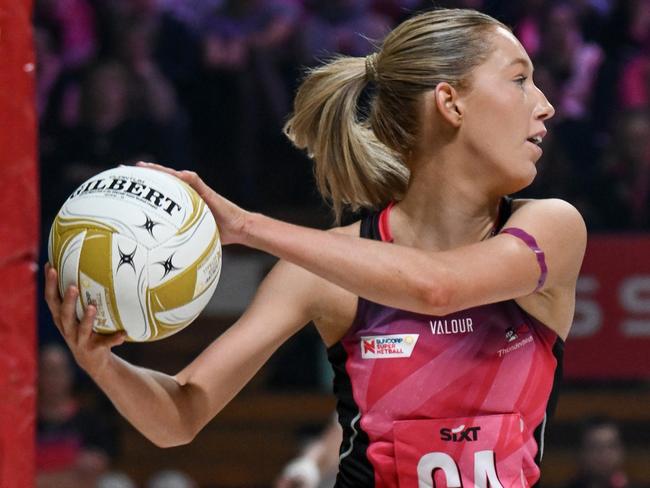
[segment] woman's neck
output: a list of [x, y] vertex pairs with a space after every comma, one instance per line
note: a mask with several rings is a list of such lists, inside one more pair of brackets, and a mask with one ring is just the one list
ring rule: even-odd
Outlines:
[[443, 162], [437, 161], [436, 164], [414, 166], [408, 190], [403, 200], [396, 205], [391, 214], [391, 226], [396, 243], [432, 250], [445, 250], [477, 242], [489, 237], [497, 221], [501, 195], [491, 194], [470, 179], [461, 177]]

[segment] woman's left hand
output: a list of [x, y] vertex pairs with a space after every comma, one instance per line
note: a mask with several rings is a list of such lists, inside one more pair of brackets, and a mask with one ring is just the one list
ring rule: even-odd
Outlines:
[[178, 171], [158, 164], [145, 162], [139, 162], [135, 164], [140, 167], [153, 169], [167, 173], [180, 179], [192, 187], [206, 203], [210, 209], [218, 225], [222, 245], [235, 244], [243, 244], [245, 236], [245, 224], [250, 213], [236, 205], [211, 189], [195, 172], [187, 171]]

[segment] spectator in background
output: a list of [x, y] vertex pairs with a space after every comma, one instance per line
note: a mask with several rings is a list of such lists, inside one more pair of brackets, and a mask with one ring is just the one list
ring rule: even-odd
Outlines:
[[594, 200], [597, 205], [602, 221], [599, 227], [615, 230], [650, 230], [650, 116], [647, 109], [639, 109], [621, 113], [615, 126], [616, 131], [603, 162], [602, 174], [596, 184], [594, 194], [599, 197]]
[[592, 42], [601, 43], [607, 19], [610, 14], [616, 0], [572, 0], [571, 3], [575, 10], [580, 29], [586, 42]]
[[373, 50], [375, 44], [379, 43], [387, 33], [390, 27], [390, 19], [372, 10], [370, 0], [334, 0], [327, 2], [320, 2], [316, 0], [307, 0], [308, 12], [302, 31], [302, 40], [303, 60], [305, 64], [312, 65], [320, 60], [326, 59], [337, 53], [354, 56], [364, 56]]
[[97, 483], [96, 488], [137, 488], [137, 486], [133, 480], [126, 474], [122, 472], [117, 471], [113, 471], [105, 474], [100, 477]]
[[156, 26], [152, 19], [143, 19], [129, 22], [120, 26], [118, 34], [117, 56], [128, 70], [135, 85], [137, 99], [143, 105], [140, 109], [150, 114], [153, 120], [162, 124], [169, 124], [178, 114], [178, 107], [172, 85], [167, 81], [157, 66], [153, 55]]
[[112, 57], [123, 45], [121, 35], [132, 26], [146, 24], [151, 37], [148, 41], [151, 58], [155, 60], [157, 67], [178, 91], [177, 95], [181, 98], [184, 90], [191, 90], [190, 83], [196, 77], [200, 58], [199, 23], [210, 2], [201, 0], [179, 2], [175, 0], [95, 0], [102, 26], [104, 57]]
[[94, 488], [97, 480], [109, 467], [111, 454], [114, 454], [114, 437], [103, 418], [92, 413], [81, 407], [73, 394], [73, 377], [74, 373], [67, 351], [57, 343], [42, 347], [40, 354], [38, 385], [36, 457], [37, 488]]
[[164, 157], [179, 164], [191, 164], [190, 149], [189, 121], [186, 112], [179, 106], [174, 86], [165, 76], [154, 58], [155, 44], [160, 26], [155, 17], [127, 21], [117, 29], [118, 33], [116, 51], [116, 56], [127, 70], [131, 81], [130, 89], [135, 103], [134, 111], [150, 120], [155, 127], [156, 137], [164, 150]]
[[82, 93], [80, 123], [74, 127], [62, 133], [59, 142], [57, 161], [63, 163], [64, 182], [70, 191], [91, 176], [120, 162], [135, 159], [165, 158], [165, 154], [158, 150], [157, 141], [152, 118], [145, 113], [134, 113], [132, 108], [136, 105], [132, 89], [133, 81], [126, 67], [117, 61], [109, 61], [97, 65], [89, 74], [85, 80]]
[[546, 0], [532, 0], [527, 2], [517, 3], [518, 9], [518, 18], [515, 25], [515, 33], [522, 43], [531, 58], [536, 59], [539, 54], [542, 47], [542, 33], [543, 29], [542, 22], [547, 4]]
[[580, 465], [578, 475], [566, 488], [632, 488], [623, 469], [624, 455], [624, 448], [620, 430], [613, 420], [606, 418], [595, 418], [587, 421], [582, 431], [579, 461]]
[[46, 144], [50, 132], [61, 127], [71, 127], [79, 122], [79, 110], [81, 87], [84, 72], [93, 61], [100, 48], [100, 39], [98, 34], [96, 13], [91, 3], [87, 0], [39, 0], [34, 11], [35, 35], [35, 44], [38, 64], [37, 97], [41, 131], [45, 136]]
[[63, 64], [55, 47], [52, 33], [47, 29], [43, 27], [35, 26], [34, 31], [34, 41], [38, 73], [36, 81], [36, 103], [39, 120], [43, 120], [44, 116], [47, 111], [52, 91], [58, 80], [63, 68]]
[[[178, 158], [184, 161], [189, 159], [185, 150], [187, 143], [183, 132], [172, 130], [177, 112], [173, 93], [163, 80], [137, 79], [124, 63], [114, 60], [99, 63], [85, 79], [82, 93], [80, 123], [59, 135], [55, 154], [50, 159], [51, 170], [60, 174], [61, 183], [66, 195], [88, 178], [119, 163], [137, 160]], [[157, 74], [150, 74], [154, 79]]]
[[256, 208], [264, 200], [259, 183], [273, 165], [267, 165], [268, 154], [280, 155], [288, 145], [282, 136], [281, 127], [290, 108], [290, 85], [295, 79], [295, 38], [302, 10], [300, 3], [295, 0], [225, 0], [207, 11], [202, 19], [197, 20], [201, 34], [203, 58], [203, 69], [194, 91], [194, 99], [190, 101], [192, 114], [198, 122], [195, 128], [199, 141], [199, 159], [205, 162], [206, 178], [222, 190]]
[[246, 78], [257, 80], [258, 87], [249, 86], [250, 90], [258, 89], [267, 110], [280, 128], [290, 107], [290, 96], [281, 76], [278, 64], [287, 51], [294, 52], [290, 44], [295, 34], [301, 12], [299, 3], [291, 0], [227, 0], [221, 9], [216, 10], [204, 20], [204, 61], [208, 69], [242, 72]]
[[539, 61], [548, 68], [559, 85], [559, 99], [555, 101], [558, 108], [558, 118], [577, 120], [584, 120], [588, 117], [596, 74], [603, 60], [603, 51], [597, 44], [585, 41], [578, 20], [575, 5], [568, 3], [559, 3], [551, 7], [543, 29], [542, 47], [539, 53]]
[[627, 109], [650, 106], [650, 42], [648, 48], [642, 51], [632, 58], [624, 65], [623, 70], [618, 86], [619, 101], [622, 108]]
[[[639, 94], [634, 85], [638, 74], [638, 66], [634, 66], [634, 59], [650, 48], [648, 38], [650, 34], [650, 2], [646, 0], [618, 0], [612, 3], [612, 8], [605, 25], [601, 43], [606, 53], [606, 57], [598, 77], [593, 108], [593, 120], [604, 139], [615, 129], [614, 121], [621, 106], [628, 107], [637, 106]], [[621, 89], [633, 88], [633, 94], [621, 95]], [[627, 69], [633, 72], [624, 74]], [[628, 86], [632, 82], [633, 87]]]
[[95, 13], [92, 4], [87, 0], [40, 0], [35, 11], [35, 21], [37, 25], [45, 26], [56, 38], [60, 47], [61, 61], [66, 69], [74, 69], [83, 67], [93, 60], [98, 48]]
[[618, 94], [621, 108], [628, 109], [650, 106], [650, 0], [631, 2], [631, 17], [628, 29], [628, 36], [633, 47], [630, 51], [623, 66], [618, 86]]
[[198, 488], [198, 484], [189, 476], [187, 474], [177, 470], [173, 470], [163, 470], [156, 473], [149, 479], [146, 485], [146, 488]]
[[94, 61], [101, 45], [101, 40], [98, 31], [96, 11], [88, 0], [42, 0], [37, 3], [34, 15], [35, 31], [35, 43], [37, 55], [39, 79], [37, 85], [39, 120], [46, 144], [56, 144], [48, 139], [52, 132], [62, 127], [72, 127], [79, 122], [79, 109], [81, 93], [81, 86], [85, 71]]
[[311, 440], [305, 447], [299, 456], [289, 462], [275, 481], [274, 488], [313, 488], [334, 486], [339, 463], [339, 457], [342, 440], [342, 430], [338, 422], [338, 418], [335, 414], [332, 419], [319, 436]]
[[391, 23], [394, 25], [401, 22], [406, 18], [424, 7], [422, 0], [373, 0], [372, 3], [374, 11], [391, 19]]
[[630, 0], [622, 3], [628, 3], [631, 12], [629, 28], [629, 37], [639, 48], [647, 48], [650, 37], [650, 3], [646, 0]]
[[553, 122], [557, 139], [562, 151], [566, 155], [576, 174], [580, 174], [583, 187], [579, 193], [585, 193], [592, 184], [595, 176], [594, 163], [598, 158], [591, 111], [597, 74], [604, 57], [602, 49], [595, 43], [585, 41], [580, 28], [577, 9], [572, 3], [561, 2], [552, 5], [543, 24], [541, 46], [536, 62], [542, 72], [546, 72], [545, 82], [542, 86], [548, 94], [550, 100], [557, 108], [557, 116]]

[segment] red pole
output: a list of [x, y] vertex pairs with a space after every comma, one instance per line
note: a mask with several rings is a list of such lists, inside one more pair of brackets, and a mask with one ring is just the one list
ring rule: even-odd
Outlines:
[[0, 0], [0, 345], [0, 462], [0, 488], [34, 487], [34, 470], [36, 347], [36, 277], [35, 273], [38, 244], [38, 189], [36, 143], [37, 124], [34, 106], [35, 71], [31, 20], [32, 0]]

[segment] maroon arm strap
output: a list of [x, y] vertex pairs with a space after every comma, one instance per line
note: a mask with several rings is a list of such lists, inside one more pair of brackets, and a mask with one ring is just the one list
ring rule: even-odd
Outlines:
[[525, 231], [519, 228], [513, 227], [502, 229], [501, 233], [504, 233], [512, 235], [520, 239], [535, 253], [541, 272], [534, 292], [536, 292], [542, 288], [547, 278], [548, 270], [545, 259], [545, 254], [538, 245], [534, 237], [529, 234]]

